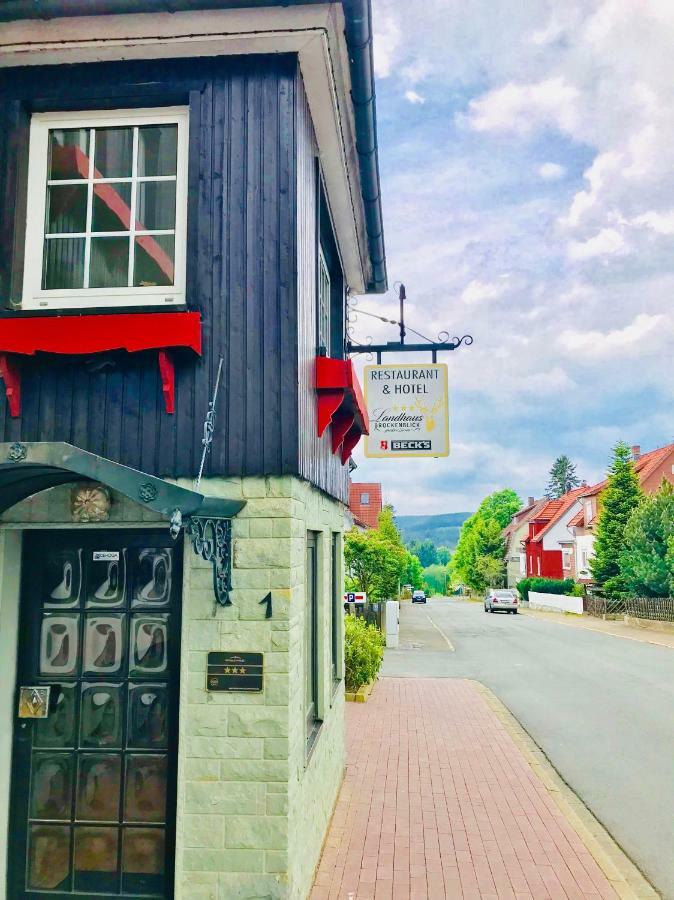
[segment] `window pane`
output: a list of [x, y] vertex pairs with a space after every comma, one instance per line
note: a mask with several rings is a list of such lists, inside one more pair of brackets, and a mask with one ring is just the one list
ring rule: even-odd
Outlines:
[[92, 231], [96, 232], [105, 231], [129, 231], [130, 225], [131, 183], [113, 183], [99, 184], [94, 187], [94, 193], [92, 219]]
[[95, 753], [80, 754], [79, 761], [77, 800], [77, 816], [78, 820], [118, 821], [121, 778], [121, 758], [116, 755], [107, 755]]
[[126, 770], [124, 816], [126, 822], [164, 822], [166, 801], [167, 756], [135, 755], [126, 756]]
[[83, 288], [84, 270], [85, 238], [73, 239], [50, 239], [45, 241], [43, 284], [43, 290], [74, 289]]
[[139, 128], [138, 168], [138, 176], [176, 175], [177, 170], [177, 125], [156, 125]]
[[117, 894], [118, 884], [117, 864], [118, 856], [118, 829], [113, 827], [79, 827], [75, 831], [74, 872], [74, 886], [76, 891], [96, 893], [106, 892]]
[[33, 755], [32, 765], [30, 814], [32, 818], [56, 820], [70, 820], [72, 803], [73, 757], [71, 753], [63, 754], [39, 753]]
[[57, 180], [81, 178], [86, 179], [88, 175], [89, 165], [89, 129], [49, 130], [49, 153], [48, 178]]
[[174, 281], [174, 235], [144, 235], [136, 238], [135, 245], [134, 274], [134, 286], [172, 285]]
[[95, 177], [131, 177], [132, 170], [133, 128], [101, 128], [95, 130]]
[[66, 826], [40, 825], [32, 825], [30, 829], [28, 859], [28, 887], [34, 889], [53, 890], [59, 888], [67, 891], [69, 887], [70, 857], [70, 829]]
[[175, 225], [175, 215], [176, 185], [175, 181], [152, 181], [138, 183], [138, 198], [136, 230], [173, 229]]
[[90, 265], [89, 286], [93, 288], [127, 287], [128, 281], [128, 265], [129, 243], [128, 238], [104, 237], [102, 238], [93, 238], [91, 242], [91, 258]]
[[126, 828], [123, 835], [122, 876], [122, 890], [131, 894], [164, 894], [164, 874], [165, 842], [163, 829], [151, 828]]
[[80, 727], [81, 731], [81, 746], [88, 747], [121, 747], [123, 720], [121, 706], [122, 698], [120, 685], [100, 683], [88, 683], [83, 683]]
[[82, 232], [86, 231], [87, 201], [88, 189], [86, 185], [65, 185], [48, 187], [47, 192], [46, 234]]

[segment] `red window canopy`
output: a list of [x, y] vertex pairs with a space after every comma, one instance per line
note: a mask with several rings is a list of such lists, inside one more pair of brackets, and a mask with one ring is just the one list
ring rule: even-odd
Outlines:
[[166, 411], [173, 414], [175, 408], [174, 365], [170, 352], [170, 348], [188, 348], [201, 355], [201, 318], [198, 312], [157, 313], [51, 316], [44, 317], [26, 316], [0, 318], [0, 375], [4, 382], [11, 415], [19, 416], [21, 406], [20, 375], [14, 359], [15, 355], [33, 355], [38, 352], [71, 355], [89, 354], [115, 350], [134, 352], [158, 350], [158, 360]]
[[316, 388], [318, 395], [318, 435], [322, 436], [331, 424], [332, 449], [334, 454], [339, 454], [342, 464], [346, 463], [362, 435], [369, 433], [369, 421], [362, 391], [354, 370], [352, 360], [341, 360], [324, 357], [317, 357], [315, 370]]

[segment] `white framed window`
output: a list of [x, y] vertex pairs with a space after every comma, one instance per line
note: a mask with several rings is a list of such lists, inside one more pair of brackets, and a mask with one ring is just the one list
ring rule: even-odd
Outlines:
[[331, 319], [330, 315], [331, 299], [331, 284], [329, 271], [322, 248], [319, 248], [318, 283], [318, 339], [317, 343], [319, 348], [324, 348], [328, 356], [330, 355], [330, 333]]
[[369, 505], [370, 501], [370, 494], [368, 493], [361, 493], [360, 497], [360, 501], [361, 505]]
[[571, 549], [562, 549], [563, 567], [564, 570], [571, 570]]
[[34, 114], [31, 118], [23, 302], [24, 309], [108, 307], [179, 304], [185, 303], [185, 255], [186, 237], [188, 108], [172, 108]]

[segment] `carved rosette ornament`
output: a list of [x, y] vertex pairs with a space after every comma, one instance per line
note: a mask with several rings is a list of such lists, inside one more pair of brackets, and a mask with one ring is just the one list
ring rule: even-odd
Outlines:
[[74, 488], [71, 495], [71, 510], [72, 520], [79, 523], [100, 522], [107, 521], [109, 517], [111, 499], [109, 491], [100, 485], [87, 485]]
[[21, 461], [27, 458], [27, 448], [21, 442], [14, 442], [10, 447], [8, 453], [8, 460], [15, 462]]

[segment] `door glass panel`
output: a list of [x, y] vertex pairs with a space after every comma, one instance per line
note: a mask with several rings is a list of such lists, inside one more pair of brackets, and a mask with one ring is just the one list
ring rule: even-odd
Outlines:
[[118, 893], [118, 827], [80, 827], [75, 829], [74, 864], [74, 890]]
[[28, 866], [27, 883], [30, 888], [35, 889], [54, 890], [60, 888], [67, 891], [69, 885], [70, 859], [70, 828], [66, 826], [42, 825], [31, 825], [29, 832]]
[[172, 809], [173, 759], [168, 750], [177, 718], [174, 674], [169, 667], [168, 643], [175, 613], [171, 611], [180, 583], [180, 549], [152, 545], [150, 532], [140, 541], [134, 536], [95, 531], [26, 537], [24, 602], [30, 610], [22, 638], [20, 666], [21, 684], [51, 686], [49, 717], [27, 723], [24, 734], [29, 740], [17, 743], [19, 772], [28, 775], [26, 787], [16, 799], [17, 816], [10, 859], [20, 861], [16, 870], [11, 866], [11, 895], [67, 896], [166, 896], [170, 888], [165, 855], [168, 838], [167, 809]]
[[165, 607], [170, 600], [172, 583], [172, 551], [167, 549], [144, 548], [137, 552], [137, 556], [134, 561], [133, 584], [133, 606], [140, 606]]
[[122, 891], [134, 894], [144, 894], [163, 893], [164, 885], [165, 837], [163, 829], [153, 828], [129, 828], [124, 830], [122, 864]]
[[119, 821], [119, 804], [121, 777], [121, 759], [119, 755], [90, 753], [81, 755], [79, 761], [77, 800], [77, 820]]
[[33, 756], [33, 763], [31, 801], [31, 816], [38, 819], [63, 820], [70, 820], [72, 803], [73, 759], [71, 754], [40, 753]]
[[87, 607], [97, 607], [116, 608], [124, 605], [126, 580], [126, 551], [110, 551], [103, 550], [91, 552], [88, 564], [88, 574]]
[[86, 618], [84, 660], [84, 672], [91, 674], [98, 674], [107, 675], [121, 672], [124, 648], [124, 634], [125, 614], [100, 615], [96, 614], [89, 614]]
[[166, 800], [166, 784], [167, 758], [163, 756], [137, 755], [127, 755], [124, 818], [126, 822], [163, 822], [165, 818]]
[[45, 608], [69, 608], [79, 605], [82, 580], [82, 568], [81, 564], [82, 554], [82, 549], [72, 550], [68, 549], [49, 553], [44, 569], [43, 588], [43, 597]]
[[48, 613], [44, 615], [41, 631], [40, 658], [39, 670], [42, 675], [70, 676], [76, 674], [78, 659], [78, 638], [79, 614], [60, 615]]
[[121, 747], [123, 719], [121, 707], [122, 699], [122, 689], [120, 685], [83, 683], [82, 690], [81, 726], [81, 747]]
[[144, 684], [129, 686], [129, 708], [128, 747], [164, 749], [167, 745], [168, 735], [167, 728], [168, 698], [166, 685]]
[[74, 746], [75, 730], [75, 707], [76, 687], [72, 685], [52, 685], [52, 697], [56, 692], [56, 699], [52, 700], [53, 708], [48, 717], [42, 720], [36, 720], [34, 724], [34, 745], [40, 747], [70, 747]]
[[168, 615], [163, 614], [153, 615], [140, 615], [132, 616], [131, 636], [130, 673], [136, 675], [146, 675], [150, 677], [166, 672], [167, 667], [167, 653]]

